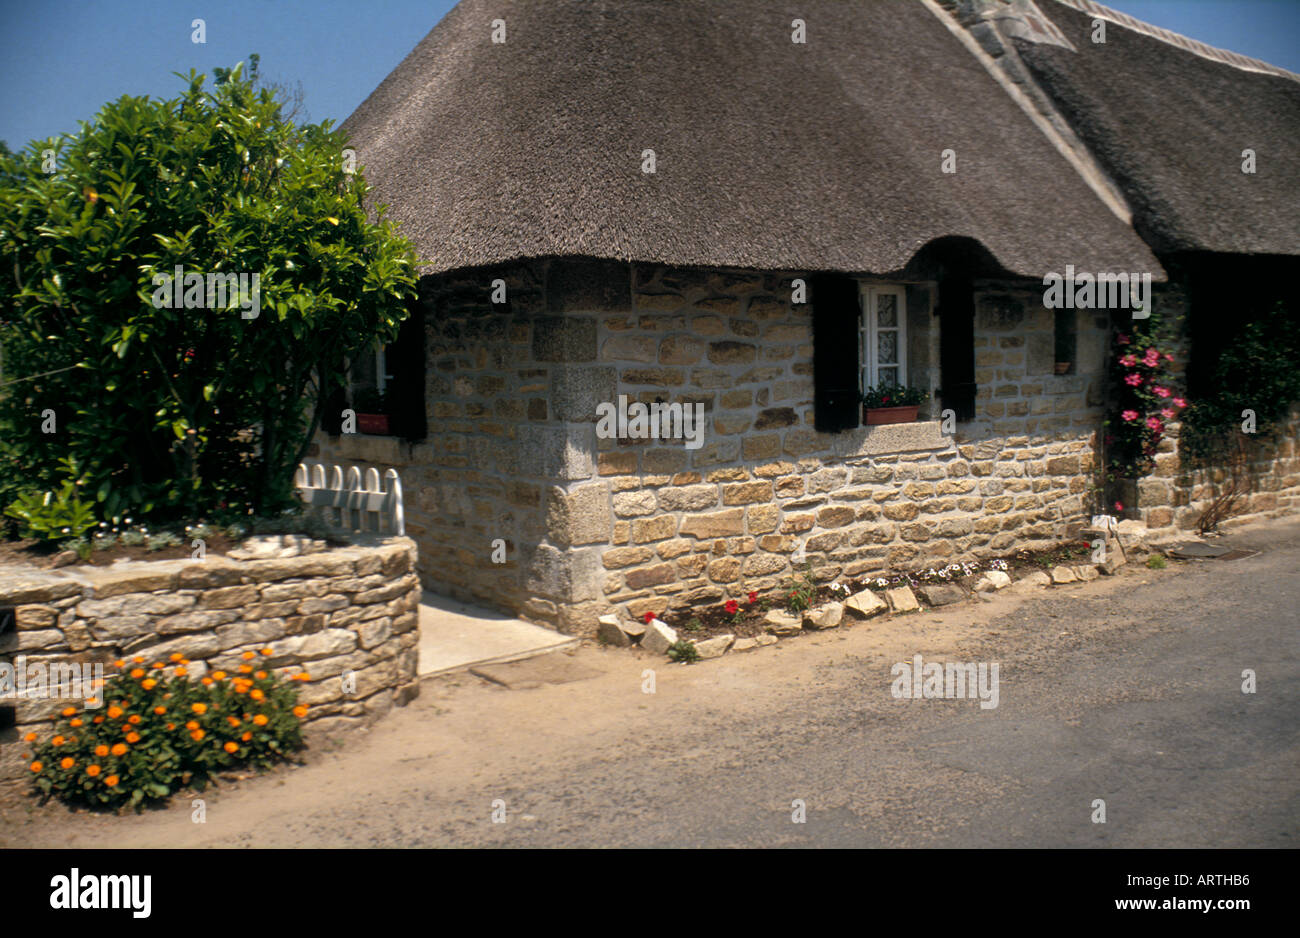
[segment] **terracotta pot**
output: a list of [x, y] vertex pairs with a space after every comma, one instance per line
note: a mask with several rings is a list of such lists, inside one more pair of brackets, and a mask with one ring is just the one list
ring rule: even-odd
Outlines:
[[1070, 362], [1055, 362], [1055, 375], [1064, 375], [1068, 373], [1072, 365]]
[[358, 432], [375, 435], [389, 435], [389, 415], [385, 414], [356, 413]]
[[919, 405], [910, 405], [891, 407], [868, 408], [865, 404], [863, 408], [864, 422], [868, 425], [876, 425], [895, 424], [913, 422], [917, 419]]

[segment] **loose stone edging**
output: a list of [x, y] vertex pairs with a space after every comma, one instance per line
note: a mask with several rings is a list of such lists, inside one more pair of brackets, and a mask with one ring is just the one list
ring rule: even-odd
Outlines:
[[[1084, 528], [1079, 535], [1101, 548], [1100, 562], [1055, 566], [1050, 572], [1034, 571], [1014, 581], [1008, 573], [994, 569], [982, 573], [971, 592], [956, 583], [928, 583], [913, 590], [909, 585], [884, 589], [881, 596], [867, 588], [843, 600], [819, 603], [798, 616], [776, 608], [764, 614], [765, 634], [740, 640], [727, 633], [697, 642], [691, 640], [701, 660], [778, 644], [781, 638], [863, 622], [881, 615], [891, 616], [966, 602], [983, 593], [996, 592], [1009, 587], [1016, 593], [1035, 591], [1053, 586], [1093, 581], [1103, 575], [1112, 576], [1128, 561], [1128, 553], [1147, 552], [1147, 530], [1140, 522], [1125, 521], [1115, 529]], [[617, 647], [639, 647], [656, 655], [664, 655], [680, 637], [678, 631], [657, 618], [644, 625], [614, 612], [599, 617], [598, 639]]]

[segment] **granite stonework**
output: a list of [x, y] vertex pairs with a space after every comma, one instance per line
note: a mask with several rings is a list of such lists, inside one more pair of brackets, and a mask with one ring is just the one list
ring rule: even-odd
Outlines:
[[[1076, 353], [1068, 374], [1055, 374], [1055, 313], [1043, 307], [1041, 283], [986, 280], [975, 281], [976, 417], [946, 431], [937, 405], [924, 406], [916, 423], [819, 433], [814, 429], [811, 308], [792, 302], [792, 281], [801, 274], [677, 269], [606, 262], [541, 261], [427, 279], [421, 283], [428, 337], [428, 438], [415, 446], [379, 436], [319, 437], [318, 459], [400, 469], [407, 497], [407, 531], [420, 544], [419, 577], [433, 591], [505, 610], [573, 634], [594, 636], [600, 614], [620, 609], [633, 617], [774, 587], [806, 560], [818, 579], [873, 574], [936, 560], [984, 557], [1069, 536], [1091, 513], [1099, 430], [1104, 415], [1109, 319], [1093, 311], [1071, 311]], [[598, 439], [596, 406], [622, 396], [634, 401], [703, 405], [708, 428], [702, 446], [692, 450], [679, 441]], [[908, 382], [934, 391], [942, 386], [934, 282], [906, 284]], [[1180, 313], [1178, 290], [1157, 288], [1154, 303], [1169, 316]], [[506, 283], [507, 303], [489, 302], [496, 280]]]
[[[21, 655], [28, 667], [102, 663], [106, 679], [116, 674], [115, 661], [141, 655], [150, 664], [178, 652], [191, 661], [187, 669], [195, 680], [214, 669], [236, 670], [243, 652], [272, 648], [272, 656], [257, 655], [260, 666], [287, 674], [308, 673], [311, 679], [299, 686], [301, 702], [309, 705], [307, 731], [331, 731], [367, 724], [418, 695], [417, 660], [419, 581], [414, 572], [417, 547], [409, 538], [385, 538], [370, 544], [327, 549], [297, 557], [240, 561], [212, 554], [208, 558], [117, 563], [106, 567], [74, 566], [53, 570], [0, 566], [0, 608], [14, 607], [16, 629], [0, 636], [0, 659], [12, 664]], [[0, 780], [23, 774], [20, 738], [31, 730], [43, 731], [69, 703], [82, 706], [82, 698], [22, 697], [0, 699], [0, 707], [13, 707], [14, 724], [0, 731]], [[347, 689], [340, 675], [351, 671], [356, 685]]]

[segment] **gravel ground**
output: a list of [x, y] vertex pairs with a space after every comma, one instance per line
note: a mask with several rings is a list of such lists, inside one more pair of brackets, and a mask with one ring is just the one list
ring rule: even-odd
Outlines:
[[[1173, 562], [1162, 572], [1129, 565], [1117, 577], [869, 622], [687, 667], [631, 651], [583, 646], [574, 660], [601, 672], [592, 679], [512, 691], [468, 675], [428, 682], [420, 699], [367, 733], [313, 747], [304, 766], [209, 791], [206, 824], [193, 823], [189, 798], [136, 817], [93, 816], [11, 799], [0, 808], [0, 846], [926, 846], [1287, 847], [1300, 840], [1300, 650], [1299, 520], [1241, 528], [1222, 542], [1264, 551], [1237, 561]], [[982, 710], [974, 700], [896, 700], [890, 695], [890, 667], [920, 652], [927, 660], [1000, 663], [999, 707]], [[1242, 670], [1258, 674], [1258, 693], [1242, 694]], [[1094, 800], [1105, 800], [1107, 823], [1092, 823]], [[647, 669], [654, 670], [655, 694], [642, 693]], [[791, 823], [796, 801], [803, 802], [806, 823]], [[504, 801], [505, 823], [491, 820]]]

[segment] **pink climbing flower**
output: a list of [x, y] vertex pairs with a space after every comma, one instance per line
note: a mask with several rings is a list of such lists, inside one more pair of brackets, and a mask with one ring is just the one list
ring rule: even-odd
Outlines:
[[1130, 339], [1128, 335], [1124, 334], [1119, 334], [1117, 337], [1118, 344], [1126, 346], [1130, 344]]
[[1175, 411], [1167, 408], [1160, 411], [1162, 417], [1166, 420], [1172, 420], [1175, 416]]
[[1173, 398], [1173, 403], [1176, 407], [1181, 408], [1186, 408], [1186, 402], [1184, 398], [1178, 397]]
[[1125, 377], [1125, 383], [1130, 386], [1135, 387], [1141, 384], [1143, 379], [1138, 373], [1131, 373]]
[[1120, 364], [1128, 368], [1134, 368], [1137, 364], [1137, 357], [1130, 352], [1119, 359]]
[[1152, 391], [1159, 397], [1164, 398], [1168, 398], [1171, 393], [1169, 389], [1162, 386], [1153, 386]]
[[1127, 422], [1133, 422], [1137, 420], [1139, 416], [1138, 412], [1130, 409], [1122, 412], [1121, 415], [1122, 419]]
[[1160, 430], [1162, 426], [1161, 420], [1157, 417], [1148, 417], [1146, 424], [1151, 430]]
[[1173, 354], [1168, 353], [1164, 353], [1163, 357], [1169, 362], [1173, 362], [1174, 358]]

